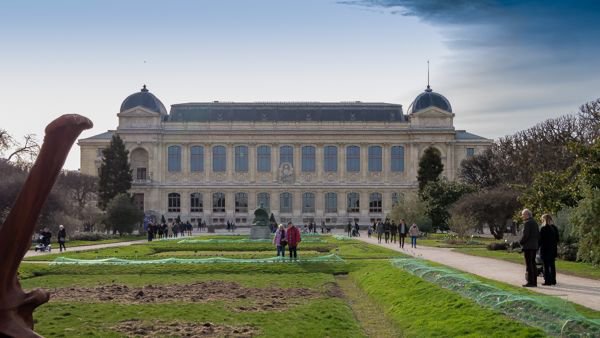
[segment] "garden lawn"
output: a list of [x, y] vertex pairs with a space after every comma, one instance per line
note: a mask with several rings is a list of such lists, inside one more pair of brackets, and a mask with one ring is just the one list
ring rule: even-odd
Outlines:
[[[588, 263], [557, 260], [556, 265], [557, 272], [580, 277], [600, 280], [600, 267]], [[458, 248], [453, 250], [455, 251], [470, 255], [491, 258], [502, 260], [524, 265], [524, 259], [522, 254], [517, 252], [509, 252], [502, 250], [488, 250], [484, 248]]]
[[[304, 262], [130, 265], [53, 265], [23, 262], [19, 269], [21, 285], [27, 290], [40, 287], [45, 288], [53, 294], [49, 303], [35, 310], [36, 331], [45, 336], [60, 337], [115, 337], [143, 335], [140, 330], [151, 326], [161, 336], [180, 336], [189, 329], [215, 330], [223, 335], [243, 336], [252, 334], [259, 337], [363, 337], [380, 332], [394, 332], [407, 337], [507, 337], [541, 337], [545, 334], [539, 330], [514, 321], [499, 313], [485, 308], [449, 290], [443, 289], [391, 265], [389, 257], [403, 257], [399, 252], [353, 240], [337, 240], [324, 235], [325, 243], [301, 243], [300, 258], [334, 253], [344, 258], [345, 262], [330, 263]], [[77, 258], [94, 258], [107, 255], [124, 258], [143, 259], [205, 255], [210, 256], [244, 257], [274, 255], [273, 245], [266, 243], [207, 243], [179, 244], [174, 241], [162, 241], [145, 244], [75, 253], [71, 251], [62, 255]], [[389, 325], [381, 328], [371, 317], [379, 313]], [[225, 285], [235, 285], [227, 290], [211, 290]], [[276, 296], [259, 296], [262, 292], [275, 292]], [[54, 259], [57, 255], [34, 257]], [[227, 296], [237, 289], [237, 296]], [[361, 311], [372, 313], [361, 317]], [[181, 331], [167, 331], [178, 327]], [[220, 246], [226, 249], [216, 250]]]

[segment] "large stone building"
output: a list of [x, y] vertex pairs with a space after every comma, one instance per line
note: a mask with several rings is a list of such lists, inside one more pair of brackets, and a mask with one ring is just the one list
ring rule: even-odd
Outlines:
[[366, 103], [358, 101], [333, 103], [313, 102], [218, 102], [173, 104], [169, 113], [157, 97], [150, 93], [145, 86], [142, 90], [127, 97], [123, 102], [118, 115], [119, 123], [116, 129], [79, 141], [81, 152], [81, 173], [97, 175], [101, 162], [102, 149], [108, 146], [113, 134], [119, 134], [128, 149], [134, 178], [132, 192], [140, 208], [173, 219], [179, 216], [184, 220], [204, 220], [209, 224], [221, 224], [229, 220], [241, 224], [251, 223], [253, 209], [263, 204], [282, 222], [289, 220], [299, 223], [311, 222], [341, 224], [353, 219], [362, 224], [385, 216], [406, 192], [414, 191], [417, 186], [418, 161], [425, 148], [432, 146], [439, 150], [444, 166], [444, 176], [455, 180], [461, 160], [480, 152], [491, 144], [491, 140], [454, 128], [454, 114], [448, 99], [428, 88], [417, 96], [405, 115], [402, 105], [385, 103]]

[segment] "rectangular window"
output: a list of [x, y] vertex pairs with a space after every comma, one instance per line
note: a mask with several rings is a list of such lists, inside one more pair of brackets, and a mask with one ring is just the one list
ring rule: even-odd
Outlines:
[[263, 146], [259, 146], [257, 150], [257, 171], [262, 172], [270, 172], [271, 170], [271, 147], [264, 145]]
[[466, 153], [467, 157], [473, 157], [475, 154], [475, 149], [473, 148], [466, 148]]
[[314, 202], [315, 198], [313, 193], [304, 193], [303, 196], [303, 201], [302, 212], [305, 213], [314, 213], [315, 211], [315, 206]]
[[370, 146], [368, 149], [368, 168], [369, 172], [381, 172], [382, 170], [382, 147], [380, 146]]
[[326, 193], [325, 196], [325, 212], [328, 213], [337, 213], [337, 194], [335, 193]]
[[284, 193], [280, 194], [280, 213], [291, 213], [292, 211], [292, 197], [291, 193]]
[[190, 157], [190, 168], [191, 172], [202, 172], [204, 169], [204, 147], [200, 146], [192, 146], [190, 149], [191, 156]]
[[181, 147], [179, 146], [169, 146], [168, 149], [168, 171], [171, 172], [180, 172], [181, 170]]
[[327, 172], [336, 172], [337, 170], [338, 159], [337, 156], [337, 147], [335, 146], [326, 146], [324, 149], [324, 171]]
[[391, 149], [391, 171], [394, 172], [403, 172], [404, 170], [404, 147], [402, 146], [393, 146]]
[[292, 146], [281, 146], [280, 149], [280, 165], [284, 163], [290, 163], [293, 167], [294, 163], [293, 159], [294, 155], [294, 150]]
[[199, 193], [192, 193], [190, 196], [190, 212], [196, 212], [200, 213], [203, 212], [203, 208], [202, 195]]
[[236, 146], [235, 149], [235, 171], [238, 172], [247, 172], [248, 170], [248, 147], [246, 146]]
[[360, 148], [357, 146], [348, 146], [346, 152], [346, 170], [349, 172], [359, 172], [360, 170]]
[[315, 170], [315, 147], [311, 146], [306, 146], [302, 147], [302, 171], [305, 172], [314, 172]]
[[146, 168], [137, 168], [136, 171], [136, 179], [139, 180], [146, 180], [147, 177], [146, 172]]
[[213, 147], [213, 171], [216, 172], [222, 172], [226, 171], [226, 150], [224, 146], [217, 146]]

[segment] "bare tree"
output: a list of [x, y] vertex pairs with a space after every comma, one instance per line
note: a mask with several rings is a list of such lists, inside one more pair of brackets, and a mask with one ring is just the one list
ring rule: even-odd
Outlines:
[[[23, 137], [23, 142], [19, 142], [4, 129], [0, 129], [0, 155], [2, 155], [7, 162], [14, 162], [22, 166], [33, 162], [39, 153], [40, 147], [35, 134], [28, 134]], [[3, 156], [6, 152], [7, 156]]]

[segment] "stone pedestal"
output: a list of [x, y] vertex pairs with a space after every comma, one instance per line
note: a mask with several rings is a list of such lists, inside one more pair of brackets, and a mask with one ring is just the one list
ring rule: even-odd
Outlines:
[[271, 232], [269, 227], [267, 226], [252, 226], [250, 234], [250, 239], [270, 239], [271, 237]]

